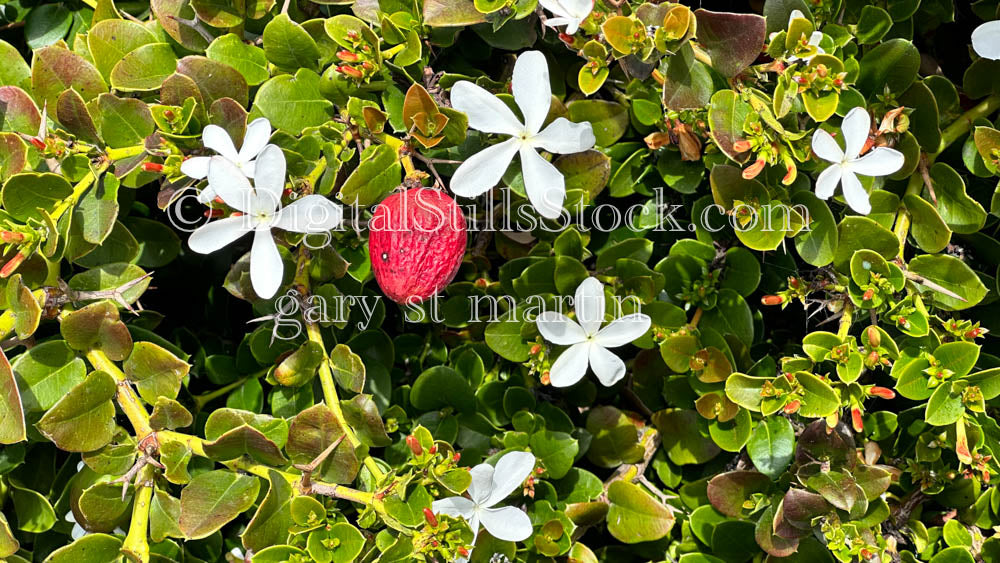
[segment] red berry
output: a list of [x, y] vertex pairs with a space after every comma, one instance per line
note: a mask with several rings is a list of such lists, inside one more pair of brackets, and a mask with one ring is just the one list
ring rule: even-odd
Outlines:
[[444, 192], [426, 188], [414, 188], [401, 193], [393, 193], [378, 205], [370, 221], [369, 253], [375, 277], [383, 291], [390, 299], [402, 304], [417, 304], [436, 294], [451, 282], [457, 273], [464, 255], [467, 241], [467, 230], [465, 217], [455, 201]]

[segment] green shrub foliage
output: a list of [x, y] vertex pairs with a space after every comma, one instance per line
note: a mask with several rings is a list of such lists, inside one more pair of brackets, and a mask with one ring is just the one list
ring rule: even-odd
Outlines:
[[[1000, 561], [998, 472], [1000, 380], [998, 285], [1000, 192], [1000, 33], [997, 0], [778, 0], [690, 3], [595, 0], [74, 0], [12, 0], [0, 4], [0, 559], [12, 562], [114, 562], [670, 561], [679, 563]], [[420, 195], [434, 199], [421, 213], [464, 219], [429, 233], [386, 233], [386, 214]]]

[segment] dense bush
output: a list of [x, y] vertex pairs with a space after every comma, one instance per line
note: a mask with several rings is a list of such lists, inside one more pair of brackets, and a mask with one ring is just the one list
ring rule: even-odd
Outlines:
[[1000, 451], [998, 330], [1000, 37], [997, 0], [770, 0], [720, 5], [601, 0], [187, 0], [51, 2], [17, 0], [0, 4], [0, 286], [0, 559], [13, 562], [210, 561], [666, 561], [688, 563], [903, 561], [1000, 562], [1000, 490], [990, 485]]

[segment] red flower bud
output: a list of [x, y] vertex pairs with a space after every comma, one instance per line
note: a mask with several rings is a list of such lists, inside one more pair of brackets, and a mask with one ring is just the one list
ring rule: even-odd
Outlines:
[[874, 289], [870, 288], [864, 292], [862, 299], [865, 301], [870, 301], [874, 296]]
[[461, 546], [456, 549], [457, 553], [463, 557], [468, 557], [469, 553], [469, 551], [463, 546]]
[[743, 170], [742, 175], [743, 179], [752, 179], [761, 173], [766, 164], [766, 161], [762, 159], [757, 159], [754, 163]]
[[784, 302], [784, 297], [777, 295], [766, 295], [761, 298], [761, 303], [768, 306], [779, 305]]
[[423, 450], [421, 445], [418, 439], [413, 435], [408, 435], [406, 438], [406, 442], [413, 454], [418, 456], [422, 454]]
[[965, 333], [964, 337], [966, 338], [973, 339], [981, 337], [985, 333], [985, 329], [979, 328], [977, 327]]
[[801, 405], [800, 401], [796, 399], [792, 401], [785, 405], [783, 409], [784, 413], [788, 414], [792, 414], [798, 411]]
[[0, 240], [5, 243], [16, 243], [23, 242], [24, 236], [22, 233], [10, 231], [0, 231]]
[[742, 139], [733, 142], [733, 149], [737, 152], [745, 152], [751, 149], [751, 144], [749, 141]]
[[543, 385], [549, 385], [551, 381], [550, 376], [550, 372], [547, 370], [541, 374], [540, 380]]
[[352, 77], [356, 79], [360, 79], [363, 77], [363, 73], [360, 70], [350, 66], [344, 65], [336, 66], [336, 70], [342, 74]]
[[436, 454], [438, 449], [435, 443], [429, 449], [429, 453], [433, 455], [434, 454]]
[[458, 452], [457, 452], [452, 456], [452, 460], [457, 463], [461, 458], [461, 454]]
[[558, 38], [565, 43], [571, 46], [574, 42], [574, 37], [571, 35], [564, 33], [560, 32], [558, 35]]
[[893, 390], [885, 387], [879, 386], [873, 386], [869, 391], [870, 394], [884, 399], [894, 399], [896, 395]]
[[210, 218], [216, 218], [222, 216], [225, 212], [221, 209], [214, 209], [210, 208], [205, 210], [204, 216]]
[[31, 144], [37, 148], [39, 150], [45, 150], [46, 146], [45, 142], [38, 138], [31, 138], [30, 140]]
[[7, 278], [22, 264], [27, 257], [23, 252], [19, 251], [0, 269], [0, 278]]
[[359, 56], [357, 54], [347, 50], [341, 50], [336, 53], [336, 55], [341, 61], [350, 62], [356, 62], [359, 60]]
[[862, 413], [857, 407], [851, 408], [852, 426], [856, 432], [863, 432], [863, 426]]
[[530, 350], [530, 355], [538, 355], [541, 351], [541, 346], [537, 344], [534, 344]]
[[435, 515], [430, 508], [423, 508], [423, 513], [426, 521], [433, 527], [437, 527], [439, 523]]
[[163, 171], [163, 165], [159, 163], [151, 162], [146, 162], [142, 164], [143, 171], [150, 172], [159, 173]]

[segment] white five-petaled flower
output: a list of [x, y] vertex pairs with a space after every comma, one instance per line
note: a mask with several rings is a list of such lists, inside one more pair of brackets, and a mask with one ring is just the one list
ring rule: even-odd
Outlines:
[[479, 86], [467, 81], [459, 81], [452, 87], [451, 100], [454, 108], [467, 114], [469, 127], [483, 132], [510, 135], [510, 139], [487, 148], [465, 160], [451, 177], [451, 189], [458, 196], [475, 197], [489, 190], [499, 182], [515, 154], [519, 153], [525, 189], [530, 202], [543, 217], [555, 218], [560, 215], [565, 197], [565, 180], [561, 172], [538, 153], [537, 149], [559, 154], [578, 153], [592, 148], [596, 141], [590, 122], [575, 123], [563, 118], [558, 118], [542, 131], [542, 126], [548, 114], [551, 103], [551, 90], [546, 60], [540, 52], [528, 51], [519, 55], [513, 71], [512, 84], [513, 96], [525, 119], [523, 124], [505, 103]]
[[[272, 132], [270, 122], [265, 118], [257, 118], [247, 126], [242, 146], [238, 151], [233, 141], [224, 128], [211, 124], [205, 127], [202, 134], [203, 145], [215, 151], [234, 166], [228, 169], [230, 173], [252, 179], [256, 169], [255, 160], [267, 144]], [[191, 178], [202, 179], [208, 177], [211, 163], [218, 160], [216, 157], [202, 156], [188, 158], [181, 164], [180, 171]], [[212, 200], [217, 195], [211, 184], [199, 193], [199, 201], [204, 203]]]
[[451, 497], [434, 501], [432, 505], [432, 512], [465, 519], [474, 533], [473, 544], [481, 523], [494, 538], [506, 541], [523, 541], [532, 535], [532, 524], [527, 514], [518, 508], [509, 506], [497, 507], [495, 506], [517, 490], [534, 469], [536, 458], [529, 452], [513, 451], [502, 456], [494, 467], [485, 462], [470, 469], [472, 479], [467, 491], [469, 498], [462, 496]]
[[274, 145], [269, 145], [257, 156], [255, 180], [253, 188], [245, 177], [235, 171], [236, 165], [221, 156], [214, 157], [208, 171], [209, 186], [229, 205], [241, 213], [200, 226], [190, 237], [188, 243], [193, 251], [204, 254], [213, 252], [233, 242], [248, 232], [254, 232], [250, 263], [251, 282], [255, 293], [265, 299], [274, 296], [281, 284], [284, 271], [283, 263], [270, 229], [276, 228], [302, 233], [323, 233], [341, 224], [343, 212], [340, 206], [317, 194], [308, 195], [281, 209], [280, 202], [285, 184], [286, 162], [281, 149]]
[[[792, 57], [792, 60], [802, 60], [807, 62], [813, 58], [817, 54], [825, 54], [825, 52], [819, 45], [823, 35], [820, 31], [813, 31], [808, 40], [808, 45], [816, 48], [816, 53], [805, 57]], [[788, 24], [789, 28], [793, 21], [798, 18], [807, 19], [803, 12], [795, 8], [790, 14]]]
[[856, 175], [873, 176], [886, 176], [901, 169], [905, 160], [903, 154], [893, 148], [877, 147], [864, 156], [859, 156], [868, 139], [871, 123], [871, 118], [866, 109], [861, 107], [854, 107], [844, 118], [841, 126], [845, 147], [843, 151], [835, 140], [828, 132], [817, 128], [812, 138], [812, 150], [819, 157], [834, 164], [825, 169], [818, 177], [816, 185], [816, 196], [825, 200], [833, 196], [838, 183], [842, 185], [844, 197], [847, 203], [855, 212], [865, 215], [870, 214], [871, 206], [868, 194]]
[[992, 60], [1000, 60], [1000, 20], [994, 20], [982, 24], [973, 31], [971, 38], [974, 51], [980, 56]]
[[584, 376], [589, 365], [603, 385], [611, 386], [624, 377], [626, 369], [623, 361], [607, 349], [623, 346], [642, 336], [651, 327], [651, 319], [643, 313], [634, 313], [615, 319], [602, 329], [605, 313], [605, 298], [603, 285], [595, 278], [589, 277], [578, 286], [573, 303], [577, 321], [572, 320], [561, 313], [550, 311], [540, 314], [536, 320], [538, 330], [546, 340], [555, 344], [570, 346], [556, 360], [550, 369], [550, 381], [553, 386], [566, 387], [575, 384]]
[[580, 26], [587, 18], [593, 9], [594, 5], [594, 0], [539, 0], [539, 4], [544, 8], [559, 17], [545, 19], [545, 26], [554, 27], [565, 25], [565, 33], [569, 35], [575, 34], [578, 30]]

